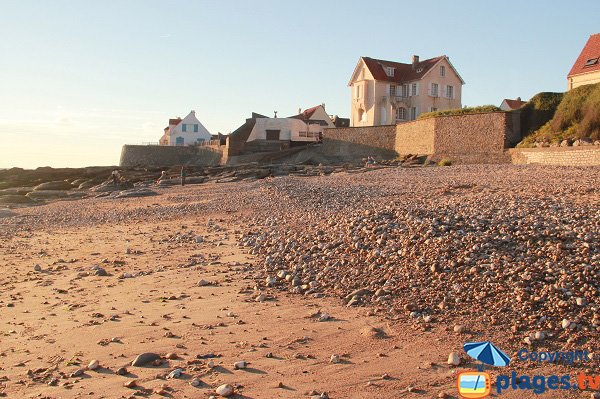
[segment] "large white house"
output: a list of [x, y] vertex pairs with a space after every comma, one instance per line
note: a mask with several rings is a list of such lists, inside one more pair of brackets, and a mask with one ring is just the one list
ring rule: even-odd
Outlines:
[[169, 119], [169, 125], [164, 129], [164, 133], [159, 142], [160, 145], [181, 146], [196, 145], [202, 142], [211, 140], [212, 136], [197, 118], [194, 109], [184, 118]]

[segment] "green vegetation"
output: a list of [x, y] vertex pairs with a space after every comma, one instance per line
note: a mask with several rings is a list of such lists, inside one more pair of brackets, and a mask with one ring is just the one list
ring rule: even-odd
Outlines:
[[452, 165], [452, 161], [450, 159], [444, 158], [438, 162], [438, 166], [450, 166]]
[[502, 111], [497, 106], [491, 105], [482, 105], [484, 106], [469, 107], [439, 111], [430, 112], [421, 114], [417, 119], [424, 119], [441, 116], [462, 115], [468, 114], [483, 113], [495, 112]]
[[555, 112], [563, 97], [563, 93], [542, 92], [537, 94], [531, 98], [529, 102], [520, 109], [521, 129], [523, 138], [527, 136], [536, 131], [550, 120], [554, 116]]
[[[562, 95], [555, 93], [540, 93], [544, 94], [554, 94], [555, 98], [547, 98], [538, 107], [541, 112], [545, 106], [548, 114], [558, 98], [562, 98], [552, 115], [542, 124], [534, 129], [531, 128], [541, 121], [522, 126], [525, 137], [518, 147], [531, 147], [537, 142], [559, 143], [566, 139], [572, 140], [586, 138], [596, 140], [600, 139], [600, 84], [595, 84], [578, 87]], [[534, 119], [531, 115], [529, 122]]]

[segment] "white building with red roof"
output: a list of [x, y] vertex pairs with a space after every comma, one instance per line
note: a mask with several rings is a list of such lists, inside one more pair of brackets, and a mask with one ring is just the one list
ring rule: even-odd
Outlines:
[[416, 119], [421, 113], [450, 109], [461, 108], [462, 87], [465, 83], [446, 55], [440, 56], [422, 61], [415, 55], [411, 64], [361, 57], [356, 66], [348, 85], [351, 90], [351, 126], [366, 126], [389, 125]]
[[590, 36], [587, 42], [570, 71], [567, 77], [568, 81], [568, 91], [579, 86], [590, 84], [600, 83], [600, 33], [597, 33]]
[[159, 142], [160, 145], [181, 146], [196, 145], [205, 141], [210, 141], [212, 137], [210, 133], [197, 118], [193, 109], [185, 118], [181, 118], [169, 119], [169, 125], [164, 129], [164, 133]]

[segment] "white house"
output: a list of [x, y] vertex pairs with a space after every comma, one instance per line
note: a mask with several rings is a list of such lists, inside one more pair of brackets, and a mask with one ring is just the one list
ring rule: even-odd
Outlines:
[[164, 133], [160, 140], [159, 145], [181, 146], [194, 145], [202, 142], [211, 140], [212, 137], [210, 133], [196, 117], [194, 109], [184, 118], [169, 119], [169, 126], [164, 129]]

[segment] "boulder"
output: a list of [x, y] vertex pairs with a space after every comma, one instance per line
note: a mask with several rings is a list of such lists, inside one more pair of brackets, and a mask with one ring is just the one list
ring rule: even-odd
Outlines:
[[34, 188], [34, 191], [59, 190], [69, 190], [73, 188], [73, 187], [70, 182], [64, 181], [52, 181], [50, 182], [42, 183], [38, 185]]
[[114, 198], [125, 198], [140, 197], [157, 195], [158, 194], [154, 191], [147, 188], [139, 188], [135, 189], [132, 189], [121, 191], [116, 195], [115, 194]]
[[93, 179], [88, 179], [90, 180], [86, 180], [80, 183], [78, 187], [80, 189], [89, 189], [97, 185], [98, 183], [98, 181]]
[[33, 202], [33, 200], [27, 196], [14, 194], [10, 194], [8, 195], [4, 195], [0, 196], [0, 204], [28, 204]]
[[26, 197], [35, 200], [56, 199], [65, 198], [69, 197], [69, 193], [64, 190], [37, 190], [27, 194]]
[[0, 209], [0, 219], [4, 218], [9, 217], [17, 216], [18, 214], [8, 209]]

